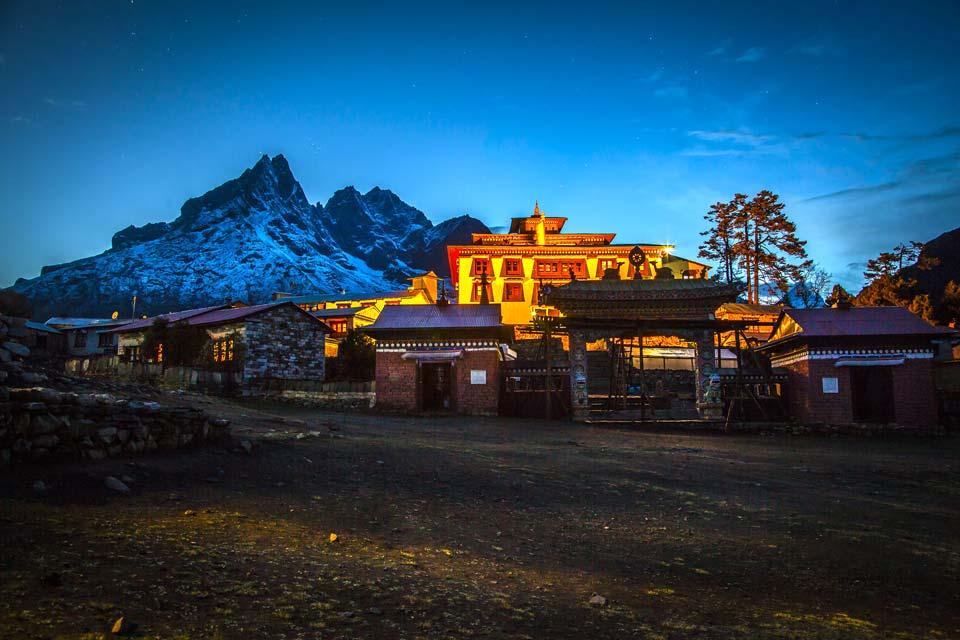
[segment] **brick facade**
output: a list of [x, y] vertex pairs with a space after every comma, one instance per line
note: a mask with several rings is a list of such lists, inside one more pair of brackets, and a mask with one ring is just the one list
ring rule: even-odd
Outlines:
[[[460, 357], [452, 360], [451, 410], [465, 415], [496, 415], [499, 407], [500, 379], [500, 359], [498, 351], [494, 348], [483, 350], [464, 349]], [[376, 358], [376, 408], [387, 411], [418, 412], [422, 410], [422, 398], [421, 377], [418, 370], [419, 365], [416, 359], [403, 359], [405, 351], [391, 350], [378, 350]], [[474, 369], [486, 371], [486, 384], [471, 384], [471, 373]]]
[[[800, 422], [819, 422], [831, 424], [848, 424], [854, 422], [851, 386], [851, 367], [836, 367], [837, 359], [806, 359], [786, 365], [788, 379], [785, 399], [789, 415]], [[937, 423], [937, 404], [933, 375], [933, 358], [908, 358], [901, 364], [892, 366], [894, 415], [896, 424], [915, 426], [931, 426]], [[838, 393], [823, 393], [823, 382], [824, 377], [838, 379]]]

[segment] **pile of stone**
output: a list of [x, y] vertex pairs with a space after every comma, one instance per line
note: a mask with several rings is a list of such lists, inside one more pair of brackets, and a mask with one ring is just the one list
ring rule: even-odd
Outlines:
[[30, 354], [30, 349], [21, 342], [27, 336], [26, 325], [27, 319], [0, 315], [0, 363], [9, 363], [27, 358]]
[[13, 462], [65, 459], [98, 459], [127, 454], [140, 454], [159, 449], [176, 449], [229, 438], [229, 421], [208, 416], [203, 410], [189, 407], [165, 406], [153, 401], [125, 398], [106, 393], [80, 393], [55, 389], [50, 386], [71, 387], [70, 378], [31, 367], [21, 360], [29, 356], [29, 350], [17, 340], [23, 325], [8, 317], [0, 317], [0, 467]]

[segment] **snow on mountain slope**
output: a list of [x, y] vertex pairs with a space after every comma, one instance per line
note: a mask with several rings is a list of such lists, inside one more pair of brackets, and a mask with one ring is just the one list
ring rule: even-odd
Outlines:
[[[175, 221], [127, 228], [115, 234], [111, 249], [99, 255], [45, 268], [39, 277], [18, 281], [13, 288], [32, 299], [35, 317], [44, 318], [54, 315], [105, 315], [116, 309], [126, 315], [133, 295], [138, 295], [138, 312], [154, 313], [233, 300], [264, 302], [276, 291], [304, 292], [394, 289], [410, 274], [425, 269], [444, 270], [445, 259], [437, 264], [428, 259], [427, 248], [443, 241], [424, 213], [408, 205], [391, 192], [376, 188], [363, 195], [351, 187], [336, 192], [325, 206], [310, 204], [282, 155], [264, 156], [241, 176], [185, 203]], [[474, 226], [482, 224], [467, 216]]]

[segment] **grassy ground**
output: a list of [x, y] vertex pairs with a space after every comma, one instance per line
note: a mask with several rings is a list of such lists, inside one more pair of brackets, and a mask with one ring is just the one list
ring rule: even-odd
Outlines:
[[[388, 418], [315, 413], [304, 410], [219, 404], [211, 409], [234, 417], [237, 433], [258, 443], [251, 456], [225, 448], [84, 465], [19, 467], [0, 472], [0, 638], [98, 638], [120, 614], [138, 624], [141, 637], [196, 638], [960, 638], [960, 439], [888, 440], [663, 434], [509, 420]], [[131, 475], [131, 496], [111, 494], [102, 484], [106, 475]], [[602, 608], [587, 603], [595, 593], [608, 599]], [[38, 496], [31, 487], [38, 479], [49, 487]]]

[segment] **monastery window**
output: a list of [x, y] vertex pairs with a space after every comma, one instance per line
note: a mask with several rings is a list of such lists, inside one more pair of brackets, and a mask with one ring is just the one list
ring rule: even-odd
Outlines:
[[77, 331], [74, 335], [74, 348], [86, 348], [87, 338], [86, 332], [82, 331]]
[[98, 347], [102, 348], [107, 347], [113, 346], [113, 334], [105, 333], [99, 333], [98, 336]]
[[345, 334], [347, 331], [347, 321], [344, 319], [338, 319], [336, 320], [331, 320], [327, 323], [331, 330], [333, 334]]
[[[481, 298], [481, 282], [474, 282], [473, 285], [471, 299], [472, 302], [480, 302]], [[488, 283], [486, 289], [487, 287], [487, 297], [489, 302], [493, 302], [493, 295], [492, 284]]]
[[602, 258], [598, 260], [598, 271], [597, 276], [602, 278], [605, 273], [607, 269], [613, 269], [618, 268], [618, 262], [616, 258]]
[[351, 303], [337, 303], [337, 308], [340, 309], [348, 309], [352, 307]]
[[155, 361], [157, 363], [163, 363], [164, 359], [164, 347], [163, 343], [159, 343], [156, 348]]
[[523, 276], [523, 268], [521, 259], [517, 258], [504, 258], [501, 275], [505, 277], [510, 277]]
[[682, 272], [682, 279], [697, 279], [701, 276], [699, 270], [691, 269], [687, 269]]
[[516, 282], [508, 282], [504, 284], [503, 301], [506, 302], [521, 302], [524, 300], [523, 291], [523, 284]]
[[537, 260], [535, 264], [535, 275], [539, 277], [554, 277], [559, 273], [560, 265], [559, 261], [553, 260]]
[[220, 363], [234, 361], [234, 338], [221, 338], [213, 342], [213, 357], [214, 361]]
[[395, 306], [400, 304], [400, 300], [388, 300], [384, 302], [386, 306]]
[[489, 258], [473, 258], [471, 275], [475, 276], [479, 276], [483, 274], [492, 275], [491, 271]]

